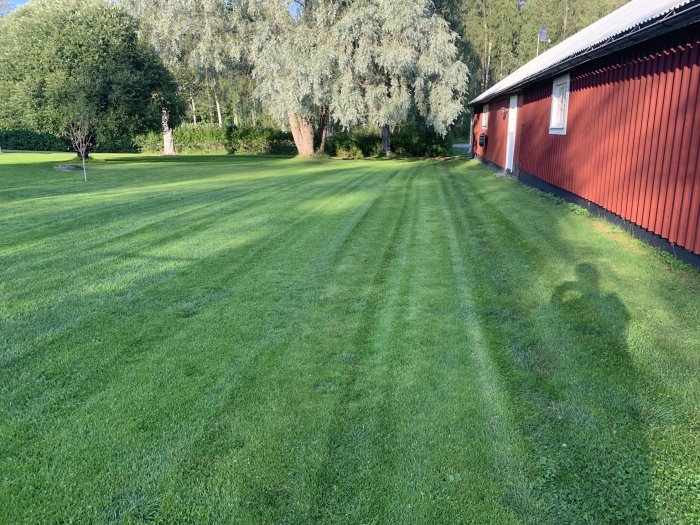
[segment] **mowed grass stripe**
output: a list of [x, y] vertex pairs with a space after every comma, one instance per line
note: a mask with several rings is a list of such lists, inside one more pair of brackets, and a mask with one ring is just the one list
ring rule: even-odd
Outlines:
[[[447, 168], [443, 167], [437, 190], [445, 223], [455, 287], [462, 319], [463, 335], [469, 348], [470, 364], [474, 370], [485, 418], [487, 422], [483, 438], [492, 444], [490, 454], [493, 459], [492, 476], [498, 481], [500, 492], [498, 500], [489, 502], [492, 507], [501, 507], [501, 514], [495, 522], [518, 522], [517, 518], [534, 515], [538, 505], [537, 496], [531, 492], [525, 473], [527, 464], [530, 459], [516, 430], [508, 396], [503, 387], [503, 378], [494, 363], [485, 333], [488, 328], [484, 327], [475, 298], [475, 282], [480, 278], [474, 271], [476, 265], [485, 263], [485, 259], [476, 260], [477, 247], [467, 245], [464, 241], [476, 224], [468, 219], [454, 185]], [[479, 211], [470, 206], [472, 213], [478, 215]]]
[[[339, 509], [344, 518], [351, 520], [381, 519], [384, 496], [382, 489], [387, 475], [395, 469], [390, 463], [376, 463], [383, 459], [388, 461], [391, 456], [371, 449], [377, 444], [376, 437], [380, 436], [383, 449], [392, 449], [392, 432], [390, 426], [395, 421], [382, 394], [384, 388], [373, 381], [374, 372], [387, 370], [381, 363], [385, 359], [393, 318], [396, 314], [396, 303], [398, 288], [403, 277], [401, 258], [405, 253], [410, 233], [409, 227], [416, 212], [414, 204], [416, 199], [415, 180], [418, 174], [414, 172], [404, 174], [401, 191], [393, 196], [393, 211], [389, 220], [378, 223], [373, 228], [383, 230], [381, 234], [370, 230], [369, 235], [386, 239], [376, 252], [373, 272], [364, 276], [359, 282], [350, 282], [349, 290], [363, 290], [362, 312], [349, 349], [345, 354], [345, 371], [332, 383], [338, 391], [329, 427], [325, 456], [317, 473], [315, 502], [309, 516], [316, 522], [323, 523], [337, 521]], [[352, 269], [357, 258], [367, 254], [362, 243], [350, 248], [346, 261], [341, 262], [342, 280], [350, 278], [345, 268]], [[347, 516], [347, 508], [355, 509], [352, 516]], [[429, 164], [416, 171], [430, 169]]]
[[[519, 429], [531, 449], [532, 459], [539, 458], [539, 464], [528, 465], [532, 477], [539, 467], [542, 473], [533, 492], [545, 500], [541, 520], [554, 523], [575, 520], [582, 514], [588, 514], [598, 520], [614, 514], [627, 515], [628, 522], [646, 522], [649, 516], [647, 480], [645, 474], [631, 470], [628, 480], [614, 479], [615, 474], [625, 472], [629, 466], [614, 464], [615, 448], [626, 446], [615, 436], [616, 428], [607, 428], [610, 435], [604, 438], [603, 427], [611, 424], [607, 417], [623, 420], [629, 404], [626, 398], [616, 399], [611, 395], [616, 383], [627, 379], [624, 370], [612, 369], [599, 394], [587, 369], [597, 366], [590, 362], [593, 340], [586, 346], [568, 333], [567, 326], [550, 307], [557, 288], [543, 276], [555, 277], [554, 283], [566, 281], [567, 275], [556, 278], [558, 269], [549, 267], [547, 253], [563, 253], [572, 248], [569, 239], [556, 233], [557, 224], [553, 221], [548, 232], [529, 221], [529, 212], [509, 217], [502, 211], [515, 206], [514, 202], [500, 201], [502, 209], [497, 211], [482, 182], [492, 186], [493, 180], [482, 181], [480, 177], [455, 177], [460, 199], [469, 194], [473, 206], [463, 208], [473, 228], [465, 229], [470, 245], [462, 253], [476, 277], [479, 314], [489, 336], [490, 353], [500, 365], [500, 374], [508, 378], [511, 405], [517, 421], [528, 423]], [[640, 433], [633, 429], [626, 436], [630, 444], [623, 457], [628, 464], [642, 458], [633, 446]], [[586, 435], [586, 428], [566, 420], [573, 416], [603, 418], [588, 429], [593, 435]], [[510, 232], [518, 230], [515, 223], [532, 224], [533, 234], [528, 240], [517, 240]], [[580, 319], [593, 330], [602, 322], [596, 317]], [[621, 508], [619, 499], [610, 497], [613, 491], [624, 492], [623, 499], [629, 507]], [[569, 463], [566, 479], [556, 471], [560, 463]], [[530, 276], [535, 265], [546, 266], [536, 273], [538, 280], [534, 282]], [[593, 406], [606, 408], [602, 414], [590, 414]], [[489, 253], [488, 259], [474, 257], [479, 250]], [[531, 331], [532, 323], [539, 323], [538, 330]], [[585, 244], [573, 249], [591, 248]], [[632, 492], [624, 486], [632, 483]], [[603, 506], [597, 498], [606, 499]]]
[[[320, 446], [327, 430], [323, 423], [338, 386], [322, 372], [329, 366], [333, 369], [344, 363], [344, 346], [352, 343], [335, 332], [339, 329], [346, 331], [356, 317], [347, 315], [345, 303], [338, 305], [341, 311], [335, 311], [335, 302], [326, 295], [324, 274], [314, 275], [322, 269], [325, 274], [330, 268], [320, 268], [315, 261], [308, 267], [313, 275], [303, 275], [301, 283], [293, 280], [289, 292], [297, 292], [297, 302], [302, 304], [293, 312], [284, 312], [293, 325], [276, 337], [296, 334], [284, 354], [266, 353], [264, 362], [256, 362], [256, 375], [246, 383], [250, 388], [242, 388], [236, 402], [237, 410], [227, 407], [224, 422], [213, 434], [207, 434], [204, 446], [200, 442], [195, 449], [218, 458], [216, 462], [203, 461], [196, 471], [202, 477], [204, 486], [186, 494], [174, 493], [189, 500], [193, 519], [213, 519], [207, 508], [197, 504], [199, 495], [210, 489], [208, 471], [230, 461], [265, 461], [267, 466], [252, 470], [259, 475], [254, 478], [246, 475], [231, 481], [238, 488], [233, 492], [248, 494], [251, 500], [242, 503], [241, 508], [232, 508], [227, 520], [236, 517], [241, 521], [280, 521], [279, 510], [284, 510], [285, 521], [289, 520], [290, 506], [302, 513], [308, 506], [315, 488], [311, 475]], [[393, 191], [388, 187], [380, 202], [370, 208], [374, 214], [361, 214], [361, 220], [352, 219], [357, 228], [345, 226], [341, 229], [353, 234], [358, 244], [378, 242], [366, 229], [384, 223], [385, 215], [392, 206]], [[248, 446], [238, 451], [236, 430], [242, 426], [247, 429], [250, 437]], [[334, 243], [323, 259], [335, 260], [338, 256], [334, 253], [338, 246], [348, 249], [349, 243]], [[273, 435], [276, 447], [262, 451], [256, 448], [258, 440], [268, 443]], [[313, 427], [295, 425], [296, 421], [308, 421], [309, 414], [316, 415]], [[230, 455], [220, 443], [228, 435], [233, 443]], [[335, 316], [344, 314], [345, 325], [338, 326]], [[317, 309], [303, 307], [305, 302]], [[289, 424], [280, 426], [280, 419]], [[352, 270], [357, 276], [358, 266]], [[319, 437], [314, 438], [314, 427]], [[279, 458], [280, 467], [273, 458]], [[186, 486], [191, 486], [191, 476]], [[309, 450], [309, 443], [316, 445]], [[402, 183], [397, 177], [396, 184]]]

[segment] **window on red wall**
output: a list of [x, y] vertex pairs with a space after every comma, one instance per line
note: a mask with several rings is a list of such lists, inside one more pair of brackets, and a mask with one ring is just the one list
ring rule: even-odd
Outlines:
[[551, 106], [550, 125], [549, 134], [565, 135], [566, 133], [568, 110], [569, 93], [570, 83], [570, 77], [568, 74], [554, 79], [552, 91]]
[[488, 104], [484, 104], [482, 108], [481, 119], [481, 126], [484, 130], [488, 129], [489, 106]]

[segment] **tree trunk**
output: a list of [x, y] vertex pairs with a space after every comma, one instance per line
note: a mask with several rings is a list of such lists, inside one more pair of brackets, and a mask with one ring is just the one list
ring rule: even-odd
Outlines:
[[222, 114], [220, 103], [217, 93], [215, 91], [214, 96], [215, 102], [218, 120], [218, 125], [221, 129], [223, 127], [223, 123]]
[[257, 115], [255, 109], [253, 109], [252, 111], [251, 109], [251, 114], [252, 126], [255, 127], [257, 126]]
[[304, 158], [312, 158], [314, 154], [314, 144], [313, 127], [309, 121], [297, 115], [290, 113], [289, 118], [290, 127], [294, 140], [295, 144], [300, 155]]
[[84, 181], [87, 182], [88, 180], [87, 175], [86, 164], [86, 160], [84, 156], [82, 156], [82, 165], [84, 176]]
[[[489, 40], [488, 33], [487, 16], [485, 3], [482, 3], [483, 11], [483, 19], [484, 41], [484, 58], [488, 53], [488, 45]], [[484, 60], [482, 60], [482, 90], [486, 91], [487, 87], [487, 68], [486, 64]]]
[[381, 149], [382, 153], [386, 156], [390, 156], [392, 152], [391, 151], [391, 134], [390, 125], [386, 124], [382, 126], [382, 140]]
[[492, 43], [489, 43], [485, 74], [485, 84], [484, 89], [488, 89], [490, 81], [491, 60], [492, 48]]
[[196, 125], [197, 125], [197, 121], [196, 108], [195, 102], [193, 97], [190, 97], [190, 101], [192, 112], [193, 120], [193, 124]]
[[167, 109], [163, 108], [161, 113], [162, 117], [163, 140], [164, 148], [164, 155], [174, 155], [176, 154], [174, 142], [173, 130], [169, 124], [169, 112]]
[[317, 149], [316, 148], [317, 153], [324, 153], [328, 134], [329, 114], [329, 108], [323, 108], [319, 122], [320, 140]]

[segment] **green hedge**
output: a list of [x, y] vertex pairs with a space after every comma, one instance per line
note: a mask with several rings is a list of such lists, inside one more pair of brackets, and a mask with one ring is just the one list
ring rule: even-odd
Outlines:
[[[392, 152], [397, 155], [408, 157], [434, 157], [448, 155], [451, 147], [450, 139], [447, 137], [443, 138], [431, 130], [403, 130], [392, 134], [391, 140]], [[333, 156], [345, 158], [356, 158], [376, 156], [381, 153], [381, 136], [378, 132], [357, 131], [353, 132], [344, 132], [336, 133], [327, 139], [327, 152]]]
[[138, 151], [133, 137], [111, 136], [106, 137], [100, 137], [94, 150], [95, 152], [108, 153], [133, 153]]
[[252, 128], [240, 128], [232, 129], [230, 133], [230, 146], [232, 151], [236, 153], [251, 154], [297, 155], [297, 151], [291, 133], [271, 128], [256, 127]]
[[[296, 155], [297, 151], [290, 133], [270, 128], [222, 128], [209, 124], [184, 124], [174, 129], [174, 138], [177, 151], [183, 153], [220, 153]], [[451, 146], [449, 138], [443, 138], [429, 130], [402, 130], [392, 134], [392, 151], [399, 156], [414, 157], [433, 157], [447, 155]], [[327, 151], [330, 155], [345, 158], [356, 158], [378, 156], [381, 150], [381, 137], [379, 133], [364, 130], [349, 132], [340, 132], [328, 137]], [[0, 130], [0, 145], [5, 149], [47, 151], [70, 151], [70, 146], [61, 138], [48, 134], [21, 129]], [[126, 152], [139, 151], [149, 153], [162, 153], [162, 133], [151, 132], [132, 139], [121, 137], [104, 137], [94, 150], [100, 152]]]
[[[206, 124], [184, 124], [174, 129], [174, 140], [177, 151], [181, 153], [190, 153], [197, 152], [216, 153], [225, 152], [247, 154], [268, 154], [293, 155], [297, 153], [291, 134], [270, 128], [220, 128], [216, 125]], [[136, 142], [138, 149], [143, 152], [154, 153], [162, 153], [162, 135], [158, 133], [150, 133], [137, 137]]]
[[226, 130], [213, 124], [184, 124], [174, 129], [174, 138], [176, 150], [183, 153], [192, 152], [228, 152]]
[[[58, 151], [62, 152], [72, 151], [72, 147], [68, 141], [54, 135], [34, 131], [25, 129], [14, 129], [10, 130], [0, 130], [0, 145], [3, 149], [12, 150], [37, 151]], [[102, 137], [94, 149], [95, 152], [132, 152], [136, 151], [133, 139], [126, 137]]]
[[381, 138], [378, 133], [364, 132], [338, 132], [328, 137], [326, 148], [327, 152], [332, 156], [347, 158], [356, 158], [376, 156], [380, 154], [381, 150]]
[[398, 132], [392, 136], [392, 149], [397, 155], [411, 157], [437, 157], [449, 155], [452, 146], [452, 142], [450, 136], [442, 137], [433, 131], [428, 129], [420, 130], [407, 130]]
[[163, 149], [163, 138], [161, 133], [154, 132], [150, 132], [145, 134], [139, 135], [135, 138], [135, 144], [138, 151], [145, 153], [162, 153]]
[[[174, 139], [176, 150], [182, 153], [211, 152], [228, 152], [226, 130], [210, 124], [184, 124], [174, 129]], [[151, 153], [161, 153], [163, 150], [163, 140], [162, 133], [158, 132], [152, 132], [135, 137], [135, 142], [138, 150], [142, 152]]]
[[0, 145], [2, 149], [11, 150], [44, 151], [70, 151], [70, 147], [68, 143], [58, 137], [50, 134], [37, 132], [25, 129], [20, 129], [4, 130], [0, 129]]

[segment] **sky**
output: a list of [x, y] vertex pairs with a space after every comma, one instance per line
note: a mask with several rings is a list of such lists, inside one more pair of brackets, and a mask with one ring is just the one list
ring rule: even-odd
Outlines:
[[[11, 8], [15, 8], [21, 5], [25, 4], [30, 0], [10, 0], [9, 3]], [[290, 8], [290, 12], [295, 13], [297, 9], [295, 5]]]
[[9, 3], [9, 4], [11, 8], [15, 8], [28, 2], [28, 0], [10, 0]]

